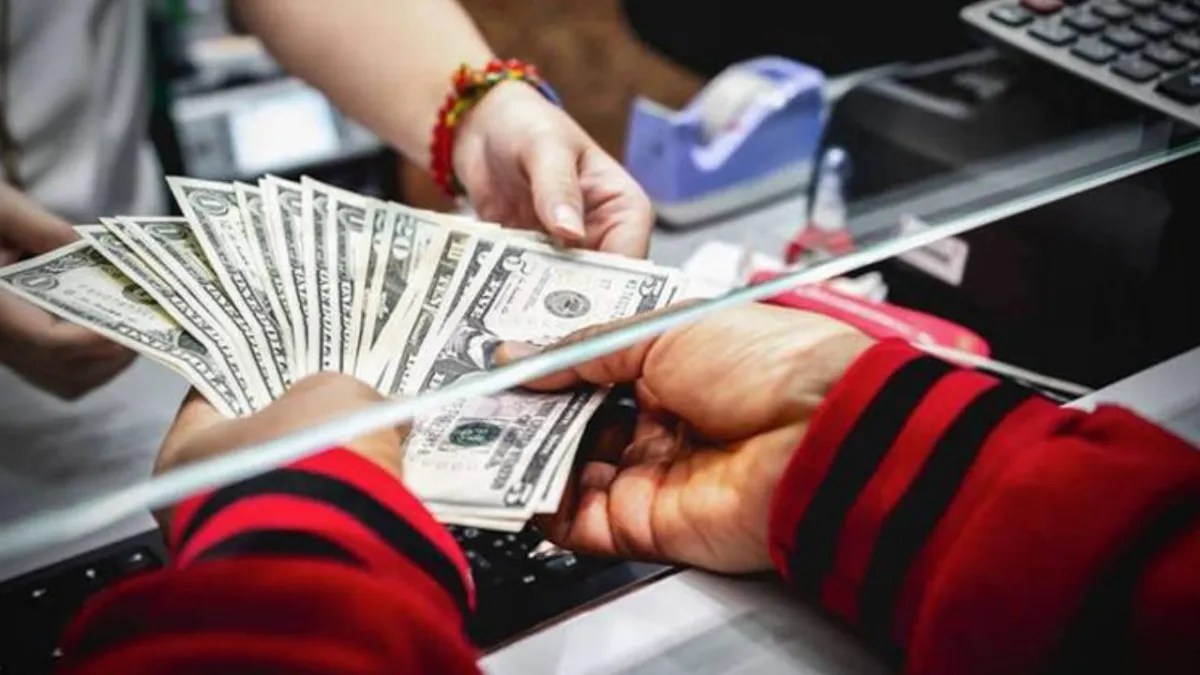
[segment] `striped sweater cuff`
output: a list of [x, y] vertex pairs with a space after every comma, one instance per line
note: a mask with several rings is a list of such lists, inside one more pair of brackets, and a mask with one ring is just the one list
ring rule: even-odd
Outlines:
[[941, 529], [970, 509], [969, 500], [959, 499], [967, 481], [986, 481], [986, 471], [977, 468], [993, 460], [979, 456], [987, 436], [1003, 420], [1015, 414], [1036, 435], [1036, 417], [1051, 418], [1058, 408], [1022, 389], [977, 372], [960, 370], [916, 350], [901, 340], [881, 341], [861, 356], [832, 390], [815, 417], [775, 493], [770, 526], [771, 557], [784, 578], [838, 616], [859, 627], [877, 644], [885, 647], [903, 644], [904, 618], [911, 610], [920, 576]]
[[428, 584], [433, 592], [443, 592], [448, 606], [461, 617], [473, 607], [474, 594], [466, 558], [451, 536], [397, 479], [370, 461], [344, 448], [335, 448], [183, 502], [175, 511], [170, 543], [178, 568], [218, 559], [275, 557], [324, 560], [364, 569], [374, 574]]

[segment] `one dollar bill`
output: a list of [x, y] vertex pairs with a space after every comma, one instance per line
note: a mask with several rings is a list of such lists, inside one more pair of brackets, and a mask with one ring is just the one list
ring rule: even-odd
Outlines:
[[15, 293], [55, 314], [92, 330], [126, 347], [160, 362], [182, 374], [219, 410], [228, 416], [246, 415], [250, 412], [214, 357], [204, 345], [167, 315], [140, 286], [124, 275], [88, 242], [80, 241], [0, 270], [0, 283]]

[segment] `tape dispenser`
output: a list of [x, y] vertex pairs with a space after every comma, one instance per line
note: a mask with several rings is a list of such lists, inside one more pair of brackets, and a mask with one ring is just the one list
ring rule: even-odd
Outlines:
[[646, 190], [662, 223], [686, 228], [802, 189], [811, 178], [824, 124], [824, 75], [813, 67], [781, 57], [762, 57], [730, 66], [710, 82], [687, 106], [677, 111], [640, 96], [634, 101], [625, 153], [627, 168]]

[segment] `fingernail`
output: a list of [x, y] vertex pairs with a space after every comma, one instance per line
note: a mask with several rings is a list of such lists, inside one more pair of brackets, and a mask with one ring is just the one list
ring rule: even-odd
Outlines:
[[580, 239], [584, 238], [585, 232], [581, 215], [574, 207], [564, 204], [556, 207], [553, 213], [556, 225], [563, 230]]
[[498, 348], [493, 355], [493, 365], [502, 366], [536, 354], [540, 351], [536, 346], [527, 343], [519, 342], [504, 342]]
[[615, 479], [618, 471], [618, 467], [604, 462], [588, 462], [580, 473], [579, 485], [582, 490], [587, 491], [593, 490], [606, 491]]

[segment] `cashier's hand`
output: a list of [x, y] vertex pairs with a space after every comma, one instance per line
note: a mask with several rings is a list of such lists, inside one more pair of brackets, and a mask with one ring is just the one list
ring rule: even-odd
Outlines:
[[519, 82], [505, 82], [493, 88], [466, 117], [456, 135], [453, 160], [454, 168], [481, 219], [546, 231], [566, 243], [636, 257], [645, 257], [654, 216], [647, 196], [621, 165], [599, 147], [574, 121], [530, 86]]
[[[816, 314], [763, 305], [753, 305], [720, 312], [646, 342], [530, 384], [537, 390], [555, 390], [585, 382], [602, 385], [634, 383], [638, 401], [638, 420], [631, 430], [605, 429], [596, 447], [588, 448], [582, 472], [569, 491], [559, 512], [540, 524], [552, 540], [577, 551], [684, 563], [726, 573], [769, 569], [768, 518], [773, 491], [825, 393], [871, 341], [850, 326]], [[523, 356], [532, 350], [524, 345], [505, 343], [498, 352], [501, 364]], [[600, 326], [567, 338], [576, 340], [612, 327]]]
[[[0, 291], [0, 361], [29, 382], [62, 398], [74, 399], [107, 382], [127, 367], [134, 357], [132, 353], [92, 332], [61, 320], [6, 291]], [[8, 185], [0, 184], [0, 266], [11, 264], [26, 256], [40, 254], [74, 241], [78, 237], [69, 225]]]
[[[164, 441], [155, 464], [155, 474], [163, 473], [191, 462], [213, 457], [232, 450], [267, 441], [347, 414], [383, 400], [381, 395], [368, 385], [348, 375], [326, 372], [308, 377], [294, 384], [287, 392], [261, 411], [247, 417], [235, 419], [227, 418], [210, 404], [193, 388], [186, 397]], [[399, 480], [402, 475], [402, 442], [408, 427], [378, 430], [357, 438], [344, 446], [385, 469]], [[169, 518], [160, 513], [160, 522], [169, 523]]]

